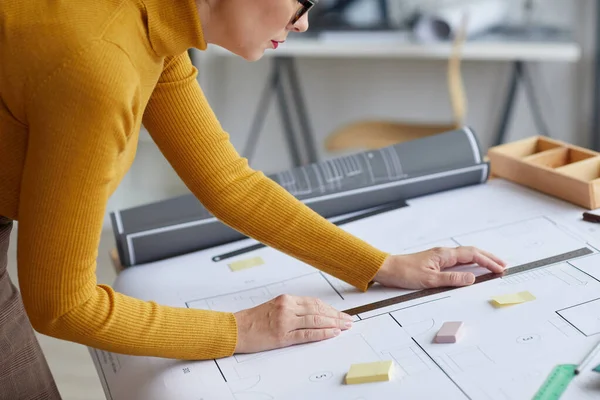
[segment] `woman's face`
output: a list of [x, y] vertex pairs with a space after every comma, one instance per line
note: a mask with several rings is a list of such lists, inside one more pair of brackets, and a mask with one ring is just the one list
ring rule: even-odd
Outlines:
[[292, 25], [291, 20], [303, 7], [302, 1], [296, 0], [218, 0], [210, 12], [211, 42], [232, 52], [250, 61], [255, 61], [262, 57], [265, 50], [274, 49], [284, 41], [290, 31], [303, 32], [308, 29], [308, 13], [306, 13]]

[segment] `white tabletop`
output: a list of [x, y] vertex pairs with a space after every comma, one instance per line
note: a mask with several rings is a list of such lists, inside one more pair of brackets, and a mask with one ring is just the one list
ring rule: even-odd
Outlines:
[[[452, 47], [450, 42], [435, 42], [427, 43], [410, 40], [407, 35], [399, 34], [394, 36], [382, 34], [345, 33], [324, 35], [318, 38], [310, 38], [304, 39], [294, 38], [281, 45], [278, 49], [266, 51], [265, 56], [270, 57], [284, 57], [288, 56], [318, 58], [392, 58], [445, 60], [451, 55]], [[468, 41], [463, 48], [463, 59], [477, 61], [511, 61], [515, 60], [530, 61], [565, 62], [577, 62], [581, 57], [581, 48], [577, 42], [566, 40], [538, 40], [516, 41], [512, 39], [504, 39], [500, 36]], [[220, 55], [230, 55], [229, 51], [213, 46], [209, 52]]]
[[[268, 351], [200, 361], [191, 361], [127, 355], [89, 348], [108, 400], [155, 400], [360, 399], [531, 399], [557, 364], [579, 364], [598, 342], [600, 302], [600, 225], [581, 220], [583, 208], [505, 180], [498, 179], [408, 200], [410, 206], [343, 225], [345, 229], [385, 251], [400, 254], [413, 253], [439, 246], [473, 245], [503, 258], [510, 268], [535, 268], [467, 287], [403, 301], [355, 313], [354, 326], [336, 338], [327, 341]], [[116, 292], [166, 306], [232, 312], [253, 307], [283, 293], [316, 297], [339, 310], [377, 303], [411, 291], [374, 285], [364, 294], [346, 283], [267, 246], [222, 262], [213, 262], [211, 258], [256, 242], [247, 239], [121, 271], [113, 286]], [[393, 375], [389, 381], [345, 386], [344, 378], [353, 364], [375, 361], [393, 361]], [[600, 375], [591, 369], [600, 363], [597, 358], [571, 383], [560, 399], [598, 399]], [[445, 321], [464, 321], [464, 335], [457, 343], [435, 344], [434, 337]], [[520, 294], [527, 291], [530, 300], [499, 308], [490, 303], [496, 296]], [[260, 261], [255, 267], [237, 270], [229, 263], [251, 259]], [[561, 262], [554, 257], [587, 248], [590, 252]], [[462, 266], [478, 275], [487, 271], [471, 266]]]

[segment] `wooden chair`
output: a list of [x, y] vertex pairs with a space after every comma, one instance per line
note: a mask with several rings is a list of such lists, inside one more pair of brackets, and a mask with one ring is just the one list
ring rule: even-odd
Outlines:
[[465, 30], [466, 18], [461, 29], [457, 34], [453, 43], [452, 53], [448, 65], [448, 86], [451, 104], [454, 116], [454, 120], [450, 122], [437, 124], [408, 122], [401, 121], [371, 120], [356, 121], [341, 127], [328, 136], [325, 142], [325, 148], [330, 152], [336, 152], [354, 150], [371, 150], [440, 133], [457, 129], [463, 127], [464, 120], [467, 109], [467, 104], [461, 72], [461, 53], [466, 37]]

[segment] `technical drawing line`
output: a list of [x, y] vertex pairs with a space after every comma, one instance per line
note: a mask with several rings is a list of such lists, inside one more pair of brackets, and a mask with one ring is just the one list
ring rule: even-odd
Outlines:
[[381, 352], [376, 351], [376, 350], [369, 342], [364, 336], [362, 333], [359, 336], [362, 338], [366, 345], [370, 348], [373, 353], [379, 356], [381, 355]]
[[216, 359], [212, 360], [214, 361], [219, 371], [225, 382], [226, 384], [227, 382], [227, 380], [224, 375]]
[[305, 180], [307, 189], [303, 191], [302, 190], [302, 194], [309, 194], [313, 193], [313, 190], [310, 179], [307, 172], [306, 168], [302, 168], [302, 172], [304, 179]]
[[114, 400], [112, 393], [110, 389], [110, 385], [108, 383], [104, 369], [104, 366], [102, 365], [100, 357], [98, 353], [98, 349], [94, 349], [94, 351], [96, 354], [96, 356], [100, 366], [100, 370], [102, 371], [103, 379], [107, 390], [110, 397], [110, 400]]
[[[491, 230], [498, 230], [515, 225], [519, 225], [541, 219], [545, 219], [541, 216], [535, 216], [516, 221], [509, 222], [498, 225], [491, 227], [487, 227], [471, 231], [465, 234], [455, 235], [458, 237], [468, 235], [474, 235], [480, 233], [487, 232]], [[559, 225], [561, 232], [568, 234]], [[458, 240], [452, 239], [456, 241]]]
[[400, 160], [397, 153], [390, 148], [383, 148], [382, 151], [382, 155], [384, 158], [385, 163], [388, 170], [388, 178], [391, 180], [403, 176], [402, 166], [401, 165]]
[[372, 166], [371, 166], [369, 158], [373, 158], [373, 154], [374, 153], [371, 152], [367, 153], [362, 153], [362, 157], [363, 157], [369, 173], [370, 179], [372, 184], [376, 183], [377, 181], [374, 174]]
[[351, 177], [357, 175], [359, 175], [363, 173], [363, 169], [360, 165], [360, 161], [357, 159], [356, 155], [352, 155], [351, 157], [345, 158], [342, 161], [345, 172], [347, 177]]
[[556, 311], [557, 312], [559, 312], [567, 310], [574, 308], [600, 300], [600, 298], [596, 298], [596, 299], [589, 300], [584, 302], [567, 307]]
[[567, 262], [570, 266], [583, 273], [593, 279], [597, 281], [598, 282], [600, 282], [600, 279], [597, 278], [583, 270], [582, 270], [576, 266], [572, 263], [571, 262]]
[[465, 368], [468, 368], [469, 366], [466, 367], [457, 361], [456, 358], [462, 355], [471, 353], [473, 351], [477, 352], [492, 363], [495, 364], [495, 361], [491, 358], [482, 350], [480, 346], [474, 346], [460, 351], [452, 354], [446, 354], [449, 359], [456, 365], [457, 369], [462, 372], [466, 372]]
[[578, 232], [575, 232], [570, 228], [553, 220], [552, 218], [546, 215], [544, 215], [541, 217], [552, 223], [564, 233], [570, 236], [574, 239], [578, 241], [585, 241], [584, 237], [580, 236]]
[[390, 313], [389, 315], [402, 329], [402, 324]]
[[280, 281], [245, 289], [236, 291], [207, 297], [203, 298], [194, 299], [184, 302], [189, 309], [189, 303], [192, 303], [201, 301], [205, 301], [221, 297], [233, 295], [246, 292], [268, 287], [273, 285], [283, 283], [302, 278], [317, 274], [317, 272], [312, 272], [291, 278]]
[[558, 223], [547, 216], [546, 215], [542, 215], [541, 218], [545, 219], [551, 223], [558, 227], [561, 227]]
[[320, 171], [314, 163], [312, 166], [312, 168], [318, 182], [319, 188], [321, 193], [325, 193], [326, 189]]
[[330, 184], [333, 189], [340, 187], [343, 177], [338, 170], [335, 160], [328, 160], [323, 164], [323, 168], [325, 176], [325, 180]]
[[[583, 281], [569, 272], [564, 270], [561, 270], [559, 271], [571, 278], [579, 284], [582, 285], [586, 284], [588, 282]], [[556, 274], [552, 274], [555, 276], [559, 279], [564, 281], [565, 283], [570, 284], [570, 283], [563, 279], [558, 277]], [[571, 265], [570, 263], [569, 265]]]
[[593, 245], [586, 241], [586, 245], [592, 248], [598, 252], [600, 252], [600, 248], [597, 247]]
[[583, 335], [583, 336], [588, 337], [588, 335], [587, 335], [576, 326], [573, 324], [559, 313], [560, 312], [556, 311], [554, 312], [563, 320], [568, 324], [571, 326]]
[[393, 160], [389, 159], [388, 155], [389, 153], [389, 149], [383, 149], [379, 151], [381, 155], [385, 165], [387, 173], [388, 174], [387, 179], [392, 180], [395, 175]]
[[[380, 316], [386, 314], [390, 314], [394, 312], [403, 310], [415, 307], [434, 302], [450, 298], [452, 296], [445, 296], [440, 298], [426, 301], [411, 305], [410, 306], [402, 307], [392, 310], [384, 312], [364, 318], [360, 318], [363, 319], [368, 319]], [[358, 314], [355, 316], [359, 316]]]
[[[249, 391], [257, 386], [261, 383], [261, 379], [262, 379], [260, 375], [257, 376], [257, 381], [250, 386], [248, 387], [244, 387], [243, 389], [234, 391], [232, 389], [232, 392], [237, 399], [237, 393], [243, 393], [247, 392], [252, 393], [259, 393], [257, 392], [249, 392]], [[246, 380], [251, 379], [253, 378], [242, 378], [239, 380]], [[268, 395], [271, 399], [273, 397], [269, 395]]]
[[458, 245], [456, 246], [461, 246], [461, 244], [453, 237], [451, 237], [450, 240], [454, 242], [456, 244]]
[[[548, 320], [548, 322], [564, 335], [568, 338], [568, 337], [571, 337], [561, 329], [561, 327], [556, 324], [551, 320]], [[572, 326], [570, 325], [564, 325], [567, 326]]]
[[431, 360], [448, 378], [469, 400], [473, 400], [472, 399], [458, 384], [439, 364], [438, 362], [434, 360], [432, 356], [413, 338], [411, 337], [413, 341]]
[[331, 287], [340, 297], [343, 300], [345, 300], [341, 293], [337, 290], [331, 282], [330, 282], [322, 271], [319, 271], [320, 274]]

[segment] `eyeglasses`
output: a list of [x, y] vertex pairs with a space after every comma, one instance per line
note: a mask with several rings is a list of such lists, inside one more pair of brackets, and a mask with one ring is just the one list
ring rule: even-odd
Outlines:
[[297, 21], [313, 7], [317, 4], [319, 0], [297, 0], [300, 4], [299, 8], [292, 18], [290, 22], [290, 24], [294, 25]]

